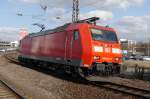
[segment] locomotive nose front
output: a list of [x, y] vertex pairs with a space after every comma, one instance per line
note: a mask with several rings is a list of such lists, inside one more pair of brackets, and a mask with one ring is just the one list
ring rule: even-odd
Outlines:
[[94, 29], [91, 29], [92, 38], [93, 40], [92, 39], [93, 53], [93, 62], [99, 63], [116, 64], [121, 64], [122, 60], [121, 50], [120, 45], [119, 43], [115, 32], [106, 30], [102, 30], [93, 28]]
[[96, 71], [98, 71], [100, 73], [104, 73], [109, 75], [110, 74], [116, 74], [120, 73], [120, 65], [122, 62], [122, 57], [120, 43], [118, 41], [116, 34], [113, 30], [105, 29], [100, 29], [92, 28], [91, 31], [92, 38], [93, 54], [93, 66], [94, 66]]
[[121, 52], [120, 48], [118, 44], [113, 44], [109, 43], [109, 44], [96, 41], [93, 41], [93, 60], [94, 62], [107, 63], [116, 63], [121, 64]]

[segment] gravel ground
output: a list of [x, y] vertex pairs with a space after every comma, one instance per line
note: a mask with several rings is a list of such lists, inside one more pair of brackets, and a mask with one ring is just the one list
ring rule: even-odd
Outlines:
[[[54, 75], [54, 73], [51, 73], [51, 71], [44, 73], [46, 72], [41, 72], [38, 70], [32, 69], [14, 64], [10, 63], [5, 59], [2, 57], [0, 57], [0, 77], [4, 79], [10, 83], [14, 85], [13, 86], [17, 87], [19, 91], [24, 93], [27, 97], [27, 98], [42, 99], [42, 98], [45, 99], [105, 99], [138, 99], [135, 97], [129, 96], [115, 92], [111, 91], [105, 89], [90, 85], [83, 84], [75, 80], [69, 80], [65, 78]], [[150, 87], [148, 82], [146, 83], [142, 82], [143, 86], [141, 87]], [[136, 81], [131, 83], [125, 80], [123, 83], [129, 83], [129, 85], [131, 85], [135, 84]]]

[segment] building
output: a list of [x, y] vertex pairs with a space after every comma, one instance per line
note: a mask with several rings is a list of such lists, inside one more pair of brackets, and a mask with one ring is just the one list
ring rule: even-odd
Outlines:
[[150, 45], [150, 43], [138, 42], [137, 42], [133, 40], [121, 39], [120, 41], [122, 46], [122, 50], [123, 54], [128, 55], [134, 55], [132, 54], [137, 55], [145, 55], [149, 56], [150, 52], [150, 47], [147, 45]]
[[6, 50], [9, 51], [16, 50], [19, 46], [19, 42], [18, 41], [10, 42], [4, 41], [0, 41], [0, 52], [5, 52]]
[[4, 49], [11, 48], [11, 43], [6, 41], [0, 41], [0, 49]]
[[13, 41], [15, 42], [10, 42], [12, 48], [18, 48], [19, 46], [19, 42], [17, 41]]

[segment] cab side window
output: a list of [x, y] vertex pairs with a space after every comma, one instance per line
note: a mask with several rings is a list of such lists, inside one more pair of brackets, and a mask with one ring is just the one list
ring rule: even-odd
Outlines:
[[75, 40], [79, 39], [79, 31], [77, 30], [74, 31], [74, 35], [73, 39]]

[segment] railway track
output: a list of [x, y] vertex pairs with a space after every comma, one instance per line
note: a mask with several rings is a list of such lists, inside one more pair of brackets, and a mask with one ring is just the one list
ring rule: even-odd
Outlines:
[[[142, 89], [128, 86], [115, 83], [112, 82], [108, 80], [102, 81], [103, 77], [100, 81], [96, 81], [92, 80], [94, 81], [87, 79], [89, 83], [97, 86], [105, 88], [111, 90], [126, 94], [138, 97], [145, 99], [150, 99], [150, 90]], [[12, 62], [16, 64], [21, 64], [19, 61], [14, 58], [12, 58], [7, 55], [5, 55], [5, 58]]]
[[1, 80], [0, 81], [0, 99], [25, 99], [20, 95], [12, 88], [5, 82]]
[[[12, 54], [12, 53], [7, 53], [7, 54], [4, 54], [4, 57], [11, 62], [16, 64], [22, 64], [15, 58], [8, 56], [9, 54]], [[14, 54], [14, 53], [13, 54]]]
[[122, 84], [117, 83], [112, 81], [114, 79], [116, 79], [116, 77], [106, 77], [108, 78], [104, 77], [97, 77], [96, 76], [92, 77], [86, 78], [87, 81], [90, 81], [88, 82], [96, 86], [102, 87], [107, 89], [116, 91], [122, 93], [127, 94], [138, 97], [145, 99], [150, 99], [150, 89], [143, 89], [130, 86]]
[[142, 89], [128, 86], [124, 85], [116, 84], [117, 83], [108, 82], [104, 83], [103, 81], [103, 83], [97, 82], [92, 82], [94, 85], [105, 88], [111, 90], [112, 90], [126, 94], [127, 94], [141, 98], [146, 99], [150, 99], [150, 90]]

